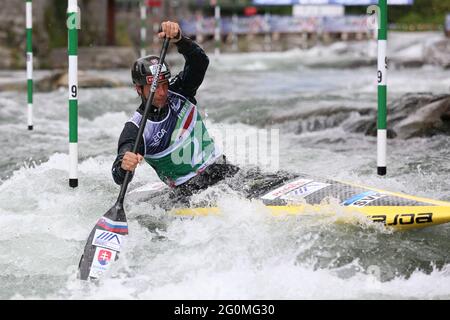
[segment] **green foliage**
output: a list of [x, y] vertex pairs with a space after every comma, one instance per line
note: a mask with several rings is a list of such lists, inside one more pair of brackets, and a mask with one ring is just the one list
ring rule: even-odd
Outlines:
[[133, 46], [133, 43], [131, 39], [128, 31], [127, 24], [126, 22], [119, 22], [116, 27], [116, 45], [121, 46]]
[[[450, 12], [450, 0], [414, 0], [414, 5], [410, 6], [389, 6], [388, 17], [389, 23], [408, 24], [432, 24], [441, 25], [444, 23], [445, 15]], [[366, 7], [360, 6], [354, 7], [346, 7], [346, 14], [366, 14]]]
[[12, 64], [11, 67], [13, 69], [19, 69], [17, 70], [23, 69], [23, 67], [25, 63], [23, 56], [23, 51], [17, 48], [12, 48], [11, 51]]
[[450, 13], [450, 0], [415, 0], [413, 6], [407, 8], [403, 8], [399, 6], [394, 6], [390, 8], [389, 18], [390, 22], [412, 24], [421, 24], [425, 23], [430, 24], [443, 24], [447, 13]]
[[45, 27], [49, 37], [49, 48], [54, 48], [63, 47], [67, 45], [67, 32], [66, 21], [67, 1], [55, 0], [51, 0], [45, 9], [44, 14], [44, 20], [46, 23]]

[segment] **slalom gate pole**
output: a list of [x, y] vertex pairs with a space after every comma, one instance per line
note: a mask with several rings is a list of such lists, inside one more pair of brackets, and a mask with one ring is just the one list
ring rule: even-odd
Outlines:
[[153, 46], [155, 47], [157, 46], [159, 42], [158, 33], [160, 26], [160, 25], [162, 21], [159, 21], [158, 17], [160, 16], [159, 13], [159, 7], [153, 6], [151, 11], [152, 15], [153, 34]]
[[27, 116], [28, 130], [33, 130], [33, 60], [32, 37], [32, 0], [26, 0], [26, 52], [27, 86]]
[[378, 47], [378, 103], [377, 126], [377, 173], [382, 176], [386, 175], [387, 171], [386, 157], [387, 149], [387, 78], [386, 80], [387, 72], [387, 58], [386, 54], [387, 48], [387, 21], [388, 21], [387, 17], [388, 9], [387, 0], [379, 0], [379, 14]]
[[215, 54], [216, 56], [220, 55], [220, 31], [221, 33], [220, 26], [220, 22], [221, 14], [220, 7], [217, 2], [217, 1], [218, 0], [214, 1], [215, 9], [215, 32], [214, 36], [215, 42]]
[[146, 56], [146, 48], [145, 50], [146, 42], [146, 35], [147, 31], [146, 27], [147, 13], [146, 1], [141, 0], [140, 5], [140, 9], [141, 27], [140, 31], [141, 45], [140, 56], [142, 57]]
[[69, 64], [68, 71], [69, 107], [69, 177], [69, 186], [73, 188], [78, 187], [78, 40], [79, 16], [77, 0], [68, 0], [68, 8], [67, 13], [68, 17], [67, 21], [68, 33], [68, 60]]
[[233, 13], [232, 18], [232, 47], [233, 51], [237, 51], [238, 49], [238, 37], [237, 33], [238, 29], [238, 17], [236, 13]]
[[203, 19], [200, 12], [198, 11], [197, 11], [195, 19], [196, 19], [195, 27], [196, 33], [195, 38], [196, 36], [196, 42], [200, 44], [201, 43], [203, 42], [203, 37], [201, 32], [202, 30], [202, 21]]
[[266, 11], [264, 15], [264, 33], [265, 31], [264, 40], [264, 46], [266, 51], [270, 51], [271, 49], [271, 37], [270, 30], [271, 32], [270, 20], [270, 16], [268, 12]]

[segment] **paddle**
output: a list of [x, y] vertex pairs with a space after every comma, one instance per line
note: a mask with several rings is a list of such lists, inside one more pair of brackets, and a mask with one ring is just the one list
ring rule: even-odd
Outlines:
[[[79, 265], [79, 278], [82, 280], [95, 279], [99, 278], [108, 270], [111, 263], [116, 260], [123, 244], [124, 236], [128, 234], [128, 226], [125, 212], [123, 206], [125, 196], [131, 177], [131, 172], [127, 170], [117, 201], [112, 208], [108, 211], [100, 218], [88, 237]], [[154, 96], [157, 87], [157, 83], [169, 44], [170, 39], [165, 36], [160, 56], [159, 65], [153, 78], [150, 95], [146, 103], [144, 112], [142, 117], [134, 146], [131, 152], [136, 153], [139, 145]]]

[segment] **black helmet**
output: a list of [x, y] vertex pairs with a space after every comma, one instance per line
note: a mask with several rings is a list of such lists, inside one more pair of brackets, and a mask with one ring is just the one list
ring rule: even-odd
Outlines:
[[[156, 71], [156, 67], [159, 63], [159, 57], [151, 55], [140, 58], [134, 62], [131, 72], [132, 79], [134, 84], [139, 85], [151, 85], [153, 80], [153, 76]], [[158, 83], [170, 79], [171, 75], [168, 65], [164, 62], [159, 76]]]

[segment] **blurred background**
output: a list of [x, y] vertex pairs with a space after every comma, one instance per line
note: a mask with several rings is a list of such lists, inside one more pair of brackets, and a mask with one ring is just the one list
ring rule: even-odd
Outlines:
[[[367, 6], [378, 1], [363, 0], [333, 0], [327, 1], [281, 0], [79, 0], [78, 4], [81, 11], [81, 29], [79, 33], [80, 59], [80, 69], [128, 67], [139, 54], [142, 46], [148, 51], [158, 52], [160, 45], [154, 37], [154, 31], [163, 20], [174, 20], [179, 22], [185, 34], [197, 41], [209, 52], [219, 49], [224, 52], [283, 51], [298, 48], [306, 49], [321, 44], [328, 44], [338, 41], [362, 41], [375, 38], [375, 30], [370, 30], [367, 26]], [[35, 68], [53, 69], [67, 66], [67, 36], [66, 19], [67, 1], [55, 0], [33, 0], [33, 45], [35, 60]], [[450, 0], [395, 0], [389, 10], [390, 31], [432, 31], [444, 33], [450, 38]], [[0, 69], [21, 69], [25, 67], [25, 7], [24, 0], [3, 0], [0, 15]], [[144, 41], [141, 37], [141, 25], [146, 28], [146, 37]], [[142, 6], [146, 8], [146, 17], [141, 19]], [[107, 58], [115, 55], [115, 59]]]

